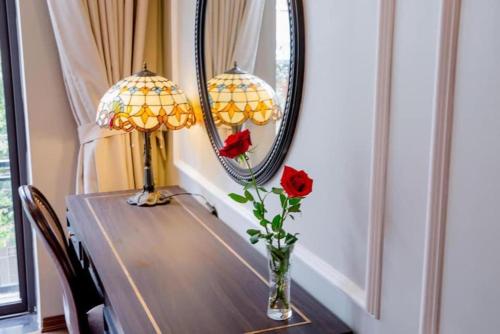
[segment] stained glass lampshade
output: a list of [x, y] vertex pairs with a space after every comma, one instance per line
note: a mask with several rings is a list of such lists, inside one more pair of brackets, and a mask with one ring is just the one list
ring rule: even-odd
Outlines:
[[185, 127], [189, 127], [195, 123], [195, 116], [189, 101], [181, 89], [171, 81], [144, 68], [142, 71], [119, 81], [108, 90], [102, 98], [98, 107], [97, 122], [98, 126], [121, 130], [130, 131], [134, 129], [144, 132], [151, 132], [157, 130], [163, 125], [169, 129], [175, 130]]
[[148, 70], [145, 64], [143, 70], [119, 81], [108, 90], [102, 98], [98, 107], [96, 121], [99, 126], [119, 130], [131, 131], [136, 130], [144, 133], [145, 142], [144, 155], [144, 190], [127, 199], [129, 204], [144, 206], [150, 206], [168, 203], [168, 197], [155, 190], [151, 165], [151, 155], [150, 132], [163, 128], [174, 130], [184, 128], [188, 128], [195, 123], [195, 116], [192, 108], [187, 98], [181, 89], [171, 81]]
[[280, 114], [280, 107], [275, 92], [266, 82], [259, 78], [240, 69], [235, 62], [235, 67], [226, 72], [216, 76], [208, 81], [208, 86], [209, 100], [212, 114], [215, 124], [224, 124], [230, 126], [237, 126], [242, 124], [249, 119], [256, 125], [266, 125], [271, 119], [275, 120], [279, 118]]

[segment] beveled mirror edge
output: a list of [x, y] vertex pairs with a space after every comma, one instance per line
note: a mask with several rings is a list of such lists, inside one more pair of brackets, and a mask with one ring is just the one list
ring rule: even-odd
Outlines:
[[[284, 110], [282, 123], [274, 141], [271, 149], [261, 163], [254, 167], [254, 172], [258, 185], [264, 184], [272, 178], [282, 165], [291, 144], [295, 130], [301, 105], [305, 57], [305, 43], [304, 22], [302, 0], [287, 0], [290, 18], [290, 46], [291, 50], [288, 92]], [[207, 84], [205, 68], [205, 24], [207, 0], [197, 0], [196, 7], [195, 30], [195, 57], [198, 88], [205, 125], [212, 147], [220, 162], [232, 179], [239, 183], [251, 181], [251, 175], [245, 170], [239, 167], [230, 160], [219, 155], [218, 149], [223, 144], [217, 133], [217, 129], [211, 115], [206, 86]]]

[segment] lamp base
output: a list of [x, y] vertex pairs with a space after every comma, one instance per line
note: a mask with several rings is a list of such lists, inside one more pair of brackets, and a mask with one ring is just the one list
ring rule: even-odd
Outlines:
[[137, 193], [127, 199], [127, 203], [131, 205], [144, 206], [153, 206], [167, 204], [170, 202], [170, 199], [164, 194], [158, 191], [151, 191], [144, 190]]

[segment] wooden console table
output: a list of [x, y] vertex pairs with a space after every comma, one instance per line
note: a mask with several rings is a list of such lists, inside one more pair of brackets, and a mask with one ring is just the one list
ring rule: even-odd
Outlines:
[[[190, 197], [178, 196], [168, 205], [148, 208], [131, 206], [125, 202], [132, 191], [71, 196], [67, 197], [68, 220], [72, 241], [77, 248], [83, 265], [91, 269], [105, 296], [105, 316], [113, 332], [122, 333], [172, 333], [176, 334], [217, 333], [352, 333], [349, 328], [296, 283], [292, 284], [293, 317], [287, 321], [280, 322], [267, 318], [266, 311], [268, 293], [266, 260], [249, 243], [234, 232], [225, 224], [207, 211], [205, 207]], [[170, 187], [163, 190], [170, 193], [184, 192], [180, 187]]]

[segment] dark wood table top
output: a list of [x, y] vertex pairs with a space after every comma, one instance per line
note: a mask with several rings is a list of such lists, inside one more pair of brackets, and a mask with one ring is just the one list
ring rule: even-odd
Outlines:
[[[292, 284], [293, 317], [287, 321], [273, 321], [266, 316], [268, 289], [266, 259], [251, 245], [215, 216], [209, 214], [205, 207], [191, 197], [176, 197], [169, 205], [146, 208], [131, 206], [125, 203], [132, 191], [83, 195], [74, 195], [67, 198], [68, 218], [74, 231], [83, 244], [97, 271], [105, 291], [106, 297], [119, 326], [124, 333], [218, 333], [352, 333], [349, 328], [296, 283]], [[172, 193], [184, 192], [180, 187], [170, 187], [163, 190]]]

